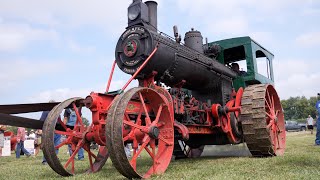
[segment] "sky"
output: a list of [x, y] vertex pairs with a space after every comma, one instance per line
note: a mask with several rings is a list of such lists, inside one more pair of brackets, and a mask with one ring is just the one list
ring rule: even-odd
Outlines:
[[[104, 93], [114, 56], [116, 43], [127, 25], [127, 8], [132, 1], [128, 0], [107, 1], [103, 0], [86, 1], [82, 0], [50, 0], [46, 1], [34, 0], [23, 1], [17, 0], [0, 0], [0, 104], [8, 104], [46, 102], [51, 99], [62, 101], [72, 97], [86, 97], [91, 91]], [[318, 56], [320, 49], [320, 1], [316, 0], [260, 0], [226, 0], [222, 1], [200, 0], [158, 0], [158, 30], [173, 36], [172, 26], [177, 25], [182, 36], [192, 28], [201, 31], [203, 37], [207, 37], [209, 42], [234, 37], [249, 36], [274, 54], [274, 63], [275, 86], [281, 99], [286, 99], [292, 96], [315, 96], [320, 90], [320, 61]], [[111, 86], [113, 90], [121, 88], [130, 77], [117, 69]], [[137, 83], [133, 83], [130, 87], [134, 87]]]

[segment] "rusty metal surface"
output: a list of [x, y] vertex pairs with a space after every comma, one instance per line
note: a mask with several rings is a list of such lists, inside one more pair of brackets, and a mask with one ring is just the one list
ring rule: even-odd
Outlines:
[[48, 111], [52, 109], [52, 108], [58, 104], [59, 104], [59, 102], [56, 102], [52, 103], [43, 103], [25, 104], [16, 104], [0, 105], [0, 113], [9, 114], [13, 114], [26, 113], [44, 111]]

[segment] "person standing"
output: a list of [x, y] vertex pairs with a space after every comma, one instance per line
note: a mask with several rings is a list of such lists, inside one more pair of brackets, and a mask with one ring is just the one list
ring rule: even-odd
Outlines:
[[42, 130], [38, 129], [37, 131], [36, 129], [35, 136], [35, 156], [37, 156], [40, 151], [41, 145]]
[[[316, 107], [318, 114], [317, 120], [316, 122], [317, 126], [316, 137], [315, 141], [315, 145], [320, 146], [320, 101], [319, 99], [316, 103]], [[318, 93], [318, 99], [319, 97], [320, 93], [319, 95]]]
[[[61, 135], [59, 134], [54, 134], [54, 146], [58, 146], [60, 144], [61, 140]], [[40, 121], [45, 121], [50, 111], [44, 111], [41, 116], [40, 119]], [[44, 156], [43, 157], [42, 164], [45, 165], [47, 164], [47, 162]], [[60, 149], [56, 149], [55, 151], [57, 155], [59, 151], [59, 150]], [[61, 121], [61, 117], [59, 115], [58, 120], [60, 119]], [[54, 101], [49, 101], [52, 102]]]
[[29, 131], [31, 132], [30, 133], [28, 137], [33, 140], [34, 140], [36, 135], [35, 134], [33, 129]]
[[21, 127], [18, 127], [17, 134], [17, 140], [18, 144], [17, 142], [16, 154], [16, 158], [20, 158], [20, 156], [21, 150], [22, 150], [24, 154], [28, 157], [31, 155], [30, 152], [27, 151], [24, 147], [24, 143], [26, 134], [25, 132], [25, 128]]
[[[72, 129], [75, 127], [77, 119], [77, 116], [75, 110], [73, 108], [69, 108], [64, 111], [64, 118], [63, 122]], [[83, 160], [84, 158], [84, 149], [82, 148], [80, 148], [78, 152], [78, 160]], [[72, 148], [70, 144], [68, 144], [68, 149], [70, 157], [72, 154], [73, 153]], [[81, 112], [79, 112], [80, 114], [81, 116]]]
[[309, 131], [310, 129], [311, 134], [313, 134], [313, 130], [314, 120], [311, 116], [310, 114], [307, 119], [307, 127]]
[[4, 131], [6, 130], [6, 126], [5, 125], [1, 125], [0, 123], [0, 156], [2, 156], [2, 149], [4, 146]]

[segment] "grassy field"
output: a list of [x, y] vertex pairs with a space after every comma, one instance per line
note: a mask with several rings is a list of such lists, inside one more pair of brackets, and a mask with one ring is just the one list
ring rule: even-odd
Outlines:
[[[235, 157], [234, 150], [243, 150], [243, 146], [228, 147], [226, 151], [232, 154], [228, 157], [218, 157], [213, 155], [221, 154], [221, 148], [207, 148], [205, 154], [210, 156], [203, 157], [196, 159], [189, 159], [172, 161], [167, 170], [163, 175], [153, 176], [152, 179], [289, 179], [320, 179], [320, 146], [313, 146], [315, 135], [311, 135], [307, 132], [295, 133], [287, 133], [287, 147], [285, 155], [281, 157], [265, 158], [257, 158], [243, 157], [247, 153], [240, 153], [241, 157]], [[100, 172], [93, 174], [82, 174], [71, 177], [63, 178], [57, 174], [47, 165], [41, 165], [41, 156], [34, 158], [27, 158], [22, 156], [20, 159], [16, 159], [14, 155], [10, 157], [0, 157], [0, 179], [124, 179], [111, 164], [110, 159]], [[86, 162], [80, 162], [86, 164]]]

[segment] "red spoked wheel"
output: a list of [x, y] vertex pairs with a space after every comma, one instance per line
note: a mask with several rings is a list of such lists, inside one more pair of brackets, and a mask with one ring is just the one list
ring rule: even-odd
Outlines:
[[286, 137], [285, 130], [285, 125], [284, 116], [280, 100], [273, 86], [268, 86], [266, 91], [265, 100], [265, 105], [266, 113], [267, 117], [266, 118], [267, 127], [269, 130], [270, 136], [272, 143], [272, 148], [273, 152], [271, 152], [275, 155], [282, 155], [284, 154], [285, 146], [285, 141]]
[[240, 118], [243, 130], [244, 137], [248, 147], [252, 155], [257, 157], [266, 156], [274, 156], [283, 155], [285, 150], [286, 142], [285, 126], [283, 110], [278, 96], [276, 91], [272, 85], [268, 84], [259, 84], [257, 85], [252, 85], [246, 88], [243, 95], [241, 102], [242, 105]]
[[[169, 103], [165, 97], [154, 90], [149, 88], [143, 88], [133, 88], [116, 98], [108, 111], [106, 135], [107, 141], [107, 147], [110, 153], [110, 157], [117, 170], [123, 175], [128, 178], [147, 178], [154, 174], [160, 174], [164, 172], [170, 163], [173, 151], [174, 140], [173, 117], [168, 107]], [[132, 148], [126, 155], [125, 147], [128, 143], [132, 144]]]
[[[103, 166], [107, 160], [108, 156], [108, 152], [105, 146], [100, 146], [98, 150], [91, 150], [90, 148], [91, 142], [87, 141], [85, 137], [88, 132], [90, 132], [93, 125], [85, 126], [82, 119], [81, 115], [81, 111], [83, 104], [79, 102], [83, 99], [79, 98], [71, 98], [59, 104], [52, 109], [44, 123], [43, 128], [43, 132], [42, 136], [43, 142], [43, 150], [44, 156], [47, 162], [52, 169], [59, 174], [63, 176], [69, 176], [80, 173], [91, 173], [99, 171]], [[73, 109], [77, 117], [76, 126], [68, 126], [61, 121], [64, 121], [60, 118], [64, 109], [69, 107]], [[78, 156], [79, 151], [83, 151], [88, 153], [83, 153], [84, 159]]]

